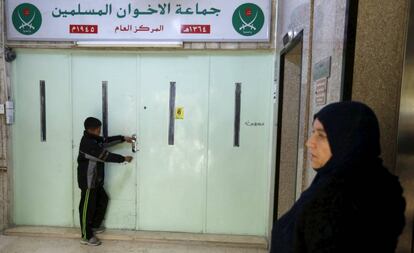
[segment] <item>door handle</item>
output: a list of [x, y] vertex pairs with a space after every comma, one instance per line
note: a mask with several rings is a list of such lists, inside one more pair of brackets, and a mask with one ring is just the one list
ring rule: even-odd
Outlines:
[[138, 151], [139, 151], [137, 145], [137, 135], [135, 134], [132, 135], [132, 140], [131, 144], [132, 148], [132, 152], [135, 153]]

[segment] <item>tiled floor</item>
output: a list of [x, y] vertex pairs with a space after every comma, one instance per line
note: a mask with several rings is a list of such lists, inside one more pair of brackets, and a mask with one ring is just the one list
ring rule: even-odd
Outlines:
[[192, 252], [199, 253], [266, 253], [266, 250], [252, 249], [232, 248], [197, 245], [171, 244], [151, 243], [146, 243], [130, 241], [113, 241], [105, 240], [101, 246], [96, 247], [80, 245], [79, 240], [71, 239], [61, 239], [38, 237], [40, 238], [13, 236], [0, 236], [0, 253], [82, 253], [92, 253], [96, 252], [103, 253], [167, 253], [188, 253]]

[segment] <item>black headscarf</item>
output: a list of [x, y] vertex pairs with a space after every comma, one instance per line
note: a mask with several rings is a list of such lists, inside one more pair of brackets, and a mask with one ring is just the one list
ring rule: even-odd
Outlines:
[[321, 168], [317, 170], [317, 174], [309, 188], [303, 192], [298, 200], [290, 210], [278, 220], [274, 226], [272, 234], [272, 253], [280, 253], [291, 252], [293, 241], [295, 225], [298, 217], [306, 204], [313, 199], [320, 189], [332, 180], [333, 177], [342, 174], [351, 173], [352, 169], [362, 162], [368, 162], [380, 165], [383, 164], [379, 157], [381, 153], [380, 144], [380, 137], [378, 121], [373, 111], [367, 106], [358, 102], [341, 102], [328, 105], [315, 115], [313, 119], [318, 119], [322, 124], [326, 132], [332, 154], [331, 159]]
[[327, 135], [332, 154], [330, 161], [318, 172], [324, 174], [339, 173], [337, 172], [345, 173], [350, 171], [340, 171], [343, 170], [351, 170], [356, 164], [367, 161], [371, 162], [375, 161], [380, 162], [381, 149], [380, 144], [380, 133], [378, 121], [374, 112], [367, 105], [357, 102], [340, 102], [329, 105], [316, 114], [314, 118], [319, 120], [323, 126]]

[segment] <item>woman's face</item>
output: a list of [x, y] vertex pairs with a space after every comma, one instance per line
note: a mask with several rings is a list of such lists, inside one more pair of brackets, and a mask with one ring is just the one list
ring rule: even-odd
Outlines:
[[321, 122], [316, 118], [313, 124], [313, 128], [312, 133], [306, 144], [306, 145], [309, 150], [311, 157], [311, 163], [312, 167], [316, 170], [321, 168], [329, 161], [332, 156], [330, 146], [328, 140], [327, 135]]

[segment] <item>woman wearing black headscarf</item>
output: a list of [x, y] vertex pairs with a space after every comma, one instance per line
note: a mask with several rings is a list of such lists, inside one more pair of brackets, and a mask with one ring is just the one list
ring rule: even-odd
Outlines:
[[398, 178], [389, 173], [379, 157], [381, 153], [379, 128], [377, 119], [373, 111], [365, 105], [357, 102], [343, 102], [332, 104], [327, 106], [315, 115], [312, 134], [307, 143], [311, 159], [312, 166], [317, 174], [311, 185], [302, 195], [290, 210], [276, 222], [272, 235], [272, 253], [304, 253], [379, 252], [383, 253], [394, 252], [405, 222], [404, 216], [405, 204]]

